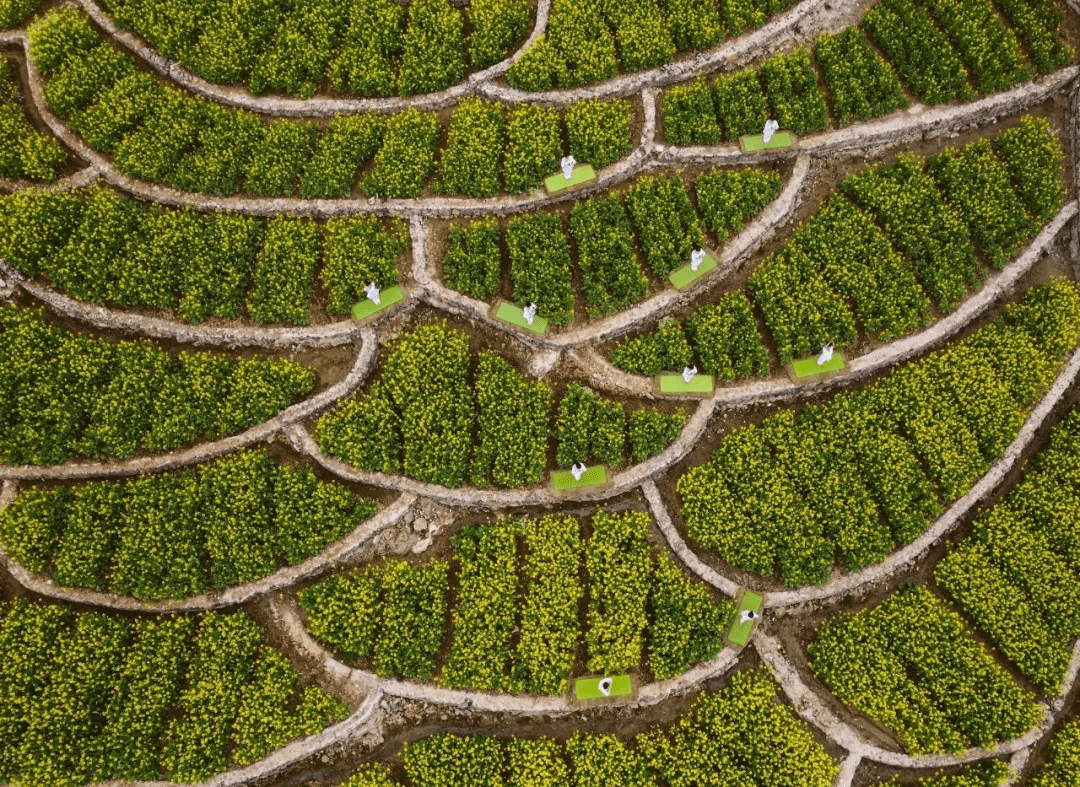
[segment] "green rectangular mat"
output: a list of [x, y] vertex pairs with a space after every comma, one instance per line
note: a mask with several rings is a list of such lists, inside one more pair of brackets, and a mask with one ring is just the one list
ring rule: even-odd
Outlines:
[[382, 290], [380, 294], [381, 304], [376, 304], [367, 298], [355, 304], [352, 310], [352, 314], [357, 321], [361, 321], [378, 313], [403, 300], [405, 295], [402, 289], [396, 285]]
[[575, 167], [573, 171], [572, 176], [568, 181], [561, 172], [547, 177], [544, 182], [548, 193], [552, 194], [589, 181], [595, 179], [596, 173], [593, 167], [588, 164], [582, 164]]
[[601, 677], [592, 677], [577, 679], [575, 683], [575, 699], [582, 700], [605, 699], [610, 697], [627, 696], [632, 695], [632, 680], [630, 675], [605, 676], [612, 678], [612, 684], [609, 695], [604, 695], [599, 688]]
[[767, 146], [764, 142], [763, 134], [747, 135], [740, 137], [740, 144], [744, 152], [757, 152], [765, 150], [769, 150], [789, 148], [793, 146], [796, 140], [795, 135], [787, 131], [777, 131], [770, 140]]
[[580, 481], [576, 481], [570, 471], [556, 471], [551, 474], [552, 488], [556, 491], [564, 491], [602, 484], [608, 481], [606, 467], [601, 464], [587, 468]]
[[681, 374], [663, 374], [658, 377], [660, 393], [669, 394], [689, 393], [694, 394], [712, 394], [714, 390], [714, 378], [710, 375], [698, 374], [691, 379], [690, 384], [684, 381]]
[[746, 646], [756, 621], [739, 622], [741, 614], [744, 610], [760, 614], [763, 603], [762, 596], [752, 591], [746, 590], [743, 594], [739, 605], [735, 612], [727, 637], [729, 641], [740, 647]]
[[669, 280], [678, 290], [682, 290], [694, 281], [713, 270], [717, 268], [717, 262], [711, 254], [707, 253], [705, 258], [702, 262], [697, 271], [693, 271], [688, 263], [672, 272], [669, 276]]
[[822, 365], [818, 365], [816, 356], [800, 359], [792, 362], [792, 369], [796, 379], [803, 379], [831, 372], [843, 370], [845, 367], [844, 359], [841, 353], [836, 352], [830, 360]]
[[505, 301], [500, 301], [496, 308], [494, 316], [498, 319], [537, 334], [544, 334], [548, 326], [548, 321], [539, 315], [535, 316], [532, 326], [524, 318], [522, 308]]

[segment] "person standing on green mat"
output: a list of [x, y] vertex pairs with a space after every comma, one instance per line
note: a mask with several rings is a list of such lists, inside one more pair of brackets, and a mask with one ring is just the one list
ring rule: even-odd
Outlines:
[[757, 614], [751, 610], [742, 610], [740, 616], [740, 624], [744, 624], [748, 622], [751, 622], [757, 619]]
[[531, 303], [523, 309], [523, 317], [529, 326], [533, 325], [538, 306], [534, 303]]
[[587, 470], [587, 466], [583, 463], [576, 463], [572, 466], [570, 471], [575, 481], [580, 481]]
[[773, 135], [779, 128], [779, 123], [773, 119], [768, 119], [765, 124], [763, 132], [763, 140], [765, 145], [768, 145]]
[[830, 361], [833, 355], [835, 343], [830, 340], [823, 348], [817, 359], [817, 365], [821, 366]]
[[565, 179], [570, 180], [572, 176], [574, 166], [578, 163], [572, 155], [567, 156], [562, 158], [560, 164]]
[[705, 258], [706, 254], [705, 250], [699, 246], [695, 246], [691, 254], [691, 260], [690, 265], [691, 271], [696, 272]]
[[698, 371], [696, 365], [692, 367], [685, 367], [682, 373], [682, 377], [685, 383], [689, 384]]
[[377, 305], [380, 305], [381, 301], [380, 296], [380, 290], [373, 281], [363, 288], [367, 298]]

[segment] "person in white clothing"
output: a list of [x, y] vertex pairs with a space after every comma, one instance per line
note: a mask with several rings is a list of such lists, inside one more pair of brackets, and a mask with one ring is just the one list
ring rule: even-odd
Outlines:
[[682, 377], [685, 383], [689, 384], [698, 371], [696, 365], [692, 367], [685, 367], [682, 373]]
[[748, 622], [751, 622], [757, 618], [757, 614], [750, 610], [742, 610], [740, 616], [740, 624], [744, 624]]
[[587, 470], [587, 466], [583, 463], [576, 463], [572, 466], [570, 471], [575, 481], [580, 481]]
[[377, 305], [381, 304], [380, 294], [380, 290], [373, 281], [363, 288], [367, 298]]
[[763, 140], [765, 144], [768, 144], [774, 134], [779, 128], [779, 124], [776, 120], [768, 119], [765, 124], [763, 134]]
[[690, 264], [691, 270], [696, 272], [704, 260], [706, 255], [706, 253], [704, 249], [700, 247], [695, 247], [692, 251]]
[[611, 691], [613, 684], [613, 679], [609, 677], [605, 677], [599, 681], [598, 686], [599, 691], [605, 696], [610, 696]]
[[821, 366], [823, 365], [832, 359], [835, 345], [835, 342], [830, 341], [823, 347], [821, 352], [817, 359], [817, 365]]
[[529, 325], [533, 325], [538, 306], [534, 303], [531, 303], [523, 309], [523, 317]]
[[578, 163], [572, 155], [567, 156], [562, 158], [560, 164], [565, 179], [571, 179], [574, 166]]

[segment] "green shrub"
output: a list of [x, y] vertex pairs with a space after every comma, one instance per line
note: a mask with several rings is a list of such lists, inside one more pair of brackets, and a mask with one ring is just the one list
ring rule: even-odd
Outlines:
[[510, 272], [514, 287], [513, 302], [523, 306], [531, 302], [537, 304], [539, 314], [554, 324], [566, 324], [573, 321], [575, 298], [572, 279], [569, 243], [563, 231], [560, 215], [551, 213], [539, 213], [514, 217], [508, 224], [506, 238], [510, 261]]
[[401, 50], [407, 12], [405, 7], [393, 0], [359, 0], [349, 5], [349, 22], [341, 49], [330, 65], [328, 77], [337, 92], [350, 92], [365, 96], [389, 97], [396, 93], [398, 78], [398, 60]]
[[760, 73], [774, 116], [782, 128], [789, 129], [797, 134], [823, 130], [828, 126], [828, 111], [824, 97], [818, 87], [818, 78], [809, 49], [799, 48], [788, 54], [777, 55], [762, 63]]
[[464, 73], [464, 25], [461, 13], [445, 0], [417, 0], [409, 4], [409, 25], [402, 42], [402, 57], [399, 75], [399, 91], [402, 96], [441, 91], [460, 82]]
[[582, 284], [590, 316], [597, 316], [626, 308], [644, 297], [648, 289], [648, 281], [638, 262], [629, 220], [616, 195], [597, 200], [589, 199], [575, 204], [571, 214], [570, 226], [578, 251], [578, 264], [582, 277]]
[[[435, 165], [434, 156], [440, 133], [440, 124], [436, 113], [424, 113], [411, 108], [391, 116], [387, 121], [382, 145], [375, 157], [373, 171], [363, 179], [361, 186], [366, 193], [391, 198], [418, 197]], [[437, 3], [446, 0], [432, 0]]]
[[305, 165], [313, 155], [319, 134], [318, 128], [312, 123], [289, 121], [278, 121], [266, 126], [261, 140], [253, 147], [251, 159], [246, 169], [246, 191], [261, 196], [292, 196]]
[[689, 262], [692, 250], [705, 242], [695, 210], [688, 197], [685, 184], [679, 175], [671, 177], [641, 177], [626, 193], [626, 199], [650, 268], [659, 277], [665, 277], [672, 271]]
[[504, 145], [504, 118], [499, 104], [476, 98], [466, 98], [456, 107], [451, 117], [446, 147], [442, 150], [439, 165], [441, 180], [435, 187], [442, 193], [451, 194], [461, 193], [476, 198], [496, 196], [500, 190], [501, 161]]
[[328, 219], [325, 229], [324, 263], [320, 279], [331, 295], [326, 309], [331, 313], [346, 313], [356, 301], [364, 298], [364, 287], [373, 281], [380, 289], [397, 284], [399, 280], [396, 259], [407, 246], [408, 232], [404, 222], [396, 217], [390, 219], [388, 231], [379, 219], [371, 215], [357, 215], [352, 217]]
[[627, 423], [632, 462], [642, 462], [663, 452], [667, 446], [679, 438], [688, 419], [686, 413], [680, 408], [673, 414], [647, 409], [636, 410], [629, 415]]
[[625, 372], [646, 376], [654, 376], [665, 370], [680, 371], [691, 363], [692, 353], [681, 324], [678, 320], [666, 319], [659, 323], [656, 333], [625, 341], [617, 346], [612, 352], [611, 359], [613, 365]]
[[513, 194], [536, 188], [543, 182], [543, 178], [557, 170], [563, 153], [559, 116], [555, 110], [530, 104], [516, 106], [510, 111], [507, 127], [507, 146], [504, 167], [504, 182], [506, 191]]
[[305, 167], [301, 181], [300, 193], [303, 198], [322, 197], [349, 197], [360, 166], [374, 155], [382, 139], [385, 120], [373, 114], [337, 115], [331, 121], [329, 128], [319, 139], [313, 155]]
[[721, 140], [721, 132], [717, 121], [711, 88], [700, 74], [693, 83], [672, 87], [665, 92], [663, 98], [663, 124], [665, 141], [675, 145], [715, 145]]
[[321, 232], [319, 226], [311, 220], [293, 218], [280, 214], [268, 220], [262, 248], [257, 256], [254, 273], [254, 288], [249, 295], [247, 306], [250, 317], [261, 322], [291, 322], [298, 325], [307, 325], [310, 321], [312, 284], [319, 255]]
[[449, 245], [442, 262], [444, 280], [448, 286], [478, 300], [486, 300], [499, 292], [502, 262], [502, 256], [499, 243], [501, 233], [497, 219], [492, 218], [472, 220], [467, 226], [452, 224], [449, 228]]
[[467, 14], [473, 30], [468, 39], [469, 60], [472, 69], [485, 69], [507, 58], [513, 45], [525, 38], [528, 32], [532, 10], [527, 2], [520, 0], [480, 0], [469, 4]]
[[769, 107], [756, 71], [750, 68], [731, 75], [718, 77], [714, 84], [716, 112], [723, 124], [724, 138], [728, 140], [734, 140], [743, 135], [761, 133], [765, 123], [769, 116]]
[[761, 210], [779, 195], [782, 189], [782, 180], [778, 172], [755, 169], [737, 170], [715, 169], [697, 177], [694, 183], [698, 208], [704, 225], [715, 234], [721, 242], [742, 229], [746, 221], [758, 214]]
[[579, 162], [591, 164], [598, 170], [619, 160], [631, 151], [630, 128], [631, 109], [628, 102], [620, 99], [607, 101], [593, 100], [579, 101], [571, 104], [565, 115], [570, 152]]

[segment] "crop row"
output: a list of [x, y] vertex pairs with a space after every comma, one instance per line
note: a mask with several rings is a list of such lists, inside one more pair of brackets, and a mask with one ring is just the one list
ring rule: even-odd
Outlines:
[[[772, 117], [784, 128], [799, 133], [824, 130], [829, 124], [825, 95], [819, 84], [818, 70], [825, 83], [836, 123], [844, 126], [853, 119], [865, 121], [907, 106], [899, 76], [912, 94], [927, 104], [973, 99], [976, 92], [986, 94], [1001, 91], [1030, 78], [1036, 69], [1044, 74], [1072, 61], [1074, 54], [1063, 33], [1063, 14], [1055, 3], [1032, 0], [1000, 0], [998, 4], [1006, 19], [1013, 23], [1036, 68], [1030, 66], [1016, 36], [988, 0], [882, 0], [867, 12], [861, 28], [847, 27], [837, 34], [822, 33], [813, 46], [813, 59], [806, 48], [772, 57], [760, 66], [717, 78], [711, 86], [701, 74], [691, 83], [674, 87], [665, 92], [663, 104], [665, 139], [676, 145], [712, 145], [747, 134], [760, 134], [766, 119]], [[886, 60], [869, 45], [862, 31], [885, 53]]]
[[1038, 455], [1027, 474], [1004, 501], [976, 520], [971, 536], [953, 548], [935, 570], [936, 581], [985, 635], [1042, 693], [1051, 696], [1060, 694], [1071, 657], [1071, 641], [1080, 635], [1080, 553], [1078, 549], [1076, 503], [1080, 498], [1080, 477], [1076, 470], [1080, 453], [1080, 411], [1073, 410], [1052, 434], [1049, 446]]
[[202, 438], [220, 438], [259, 424], [313, 389], [315, 371], [287, 359], [235, 359], [218, 354], [181, 352], [176, 357], [145, 341], [115, 342], [73, 333], [50, 324], [40, 313], [10, 305], [0, 308], [0, 400], [6, 404], [0, 412], [0, 455], [6, 464], [53, 465], [75, 456], [94, 458], [129, 457], [141, 450], [161, 453]]
[[375, 513], [374, 501], [361, 500], [339, 484], [319, 481], [309, 469], [276, 466], [264, 451], [242, 452], [181, 474], [142, 477], [132, 482], [91, 482], [71, 488], [25, 489], [0, 514], [0, 540], [6, 553], [31, 571], [48, 572], [59, 586], [106, 590], [143, 599], [179, 598], [256, 580], [274, 573], [281, 564], [299, 564], [353, 529], [360, 520]]
[[1044, 763], [1030, 783], [1032, 787], [1066, 787], [1080, 780], [1080, 721], [1073, 720], [1060, 727], [1054, 734], [1050, 742], [1048, 761]]
[[[713, 232], [721, 242], [738, 231], [781, 192], [781, 176], [773, 170], [716, 170], [698, 176], [692, 184], [698, 207], [691, 201], [690, 191], [680, 176], [644, 176], [624, 192], [575, 202], [569, 218], [569, 234], [573, 238], [588, 314], [594, 317], [625, 309], [644, 298], [650, 285], [639, 258], [657, 278], [664, 279], [670, 272], [690, 262], [691, 251], [705, 242], [702, 225]], [[511, 218], [505, 231], [514, 301], [523, 306], [534, 301], [538, 314], [557, 324], [572, 322], [575, 308], [571, 247], [558, 213], [539, 213]], [[495, 219], [480, 219], [465, 225], [450, 225], [449, 244], [443, 259], [444, 278], [449, 286], [483, 301], [499, 293], [503, 263], [499, 227]]]
[[[1007, 762], [995, 759], [990, 759], [967, 766], [961, 771], [944, 774], [940, 771], [931, 776], [927, 776], [911, 783], [917, 787], [1004, 787], [1012, 772]], [[898, 787], [899, 782], [895, 778], [888, 781], [875, 782], [874, 787]]]
[[157, 53], [180, 62], [195, 74], [213, 83], [246, 83], [253, 94], [282, 93], [308, 98], [330, 86], [333, 92], [369, 96], [409, 95], [439, 91], [463, 81], [466, 66], [480, 70], [506, 58], [511, 48], [527, 36], [531, 15], [530, 5], [522, 0], [479, 0], [461, 11], [444, 0], [423, 0], [404, 6], [391, 0], [360, 0], [350, 3], [316, 0], [286, 3], [279, 0], [230, 0], [226, 2], [171, 0], [104, 0], [119, 26], [138, 32]]
[[564, 743], [549, 738], [527, 739], [453, 735], [445, 732], [407, 743], [402, 756], [407, 780], [395, 781], [384, 766], [364, 765], [341, 787], [449, 787], [460, 784], [472, 787], [557, 787], [561, 785], [623, 785], [627, 787], [654, 787], [659, 784], [684, 785], [714, 783], [720, 774], [724, 783], [753, 787], [827, 787], [838, 772], [835, 763], [789, 707], [778, 702], [776, 686], [762, 669], [737, 671], [726, 687], [710, 694], [702, 693], [670, 727], [657, 727], [626, 741], [610, 734], [577, 732]]
[[14, 783], [72, 787], [112, 779], [202, 781], [234, 764], [244, 765], [261, 759], [293, 738], [319, 733], [333, 720], [348, 716], [348, 707], [312, 685], [299, 690], [299, 676], [290, 662], [274, 649], [261, 643], [264, 633], [248, 615], [208, 613], [198, 618], [181, 616], [134, 620], [97, 613], [76, 613], [64, 605], [44, 604], [21, 598], [0, 606], [0, 640], [5, 657], [0, 664], [0, 779]]
[[301, 197], [350, 197], [355, 186], [371, 197], [407, 198], [420, 197], [431, 174], [439, 172], [431, 187], [437, 192], [489, 197], [503, 188], [514, 193], [538, 188], [544, 177], [556, 171], [563, 153], [562, 128], [565, 123], [570, 152], [580, 161], [601, 167], [618, 159], [630, 150], [630, 106], [626, 100], [578, 102], [561, 116], [557, 110], [529, 105], [505, 109], [499, 104], [475, 98], [463, 100], [451, 113], [445, 149], [436, 151], [443, 129], [437, 113], [409, 109], [388, 116], [366, 113], [334, 116], [324, 129], [309, 121], [284, 119], [268, 122], [254, 113], [228, 108], [160, 84], [114, 46], [103, 41], [81, 13], [71, 8], [52, 10], [28, 28], [33, 63], [49, 77], [44, 88], [45, 99], [93, 149], [113, 156], [116, 167], [129, 176], [169, 184], [180, 189], [207, 194], [232, 194], [240, 191], [263, 196], [291, 196], [298, 187]]
[[[66, 154], [54, 138], [36, 130], [25, 113], [20, 89], [12, 73], [11, 61], [6, 58], [0, 58], [0, 177], [12, 179], [24, 178], [39, 181], [50, 181], [55, 179], [59, 170], [66, 166], [68, 159]], [[0, 9], [0, 23], [3, 17], [4, 10]]]
[[547, 29], [509, 70], [508, 79], [513, 87], [528, 91], [540, 91], [558, 87], [579, 87], [608, 79], [621, 71], [630, 72], [660, 66], [672, 60], [677, 51], [712, 49], [729, 34], [737, 35], [746, 29], [761, 27], [770, 15], [776, 14], [794, 4], [794, 0], [649, 0], [642, 1], [616, 0], [594, 3], [587, 0], [553, 0]]
[[[570, 517], [548, 516], [538, 521], [507, 518], [488, 525], [468, 525], [450, 539], [455, 590], [450, 601], [451, 565], [435, 559], [415, 567], [398, 561], [331, 578], [299, 592], [310, 632], [350, 661], [370, 657], [378, 675], [431, 680], [438, 670], [438, 656], [447, 637], [447, 608], [451, 625], [449, 654], [436, 682], [451, 688], [557, 694], [567, 692], [579, 646], [584, 642], [588, 672], [614, 675], [647, 666], [653, 678], [665, 680], [719, 654], [731, 603], [715, 603], [705, 585], [685, 574], [664, 551], [656, 555], [646, 536], [652, 520], [645, 513], [631, 512], [594, 514], [587, 539], [582, 537], [580, 522]], [[582, 632], [580, 605], [588, 597]]]
[[0, 256], [28, 276], [43, 275], [58, 291], [84, 301], [177, 310], [183, 318], [196, 323], [212, 317], [235, 320], [243, 312], [260, 322], [310, 323], [315, 276], [328, 293], [327, 310], [331, 313], [346, 313], [355, 301], [365, 299], [364, 288], [371, 281], [384, 288], [399, 282], [396, 260], [408, 243], [407, 226], [399, 219], [384, 221], [365, 215], [329, 219], [325, 224], [281, 215], [266, 221], [231, 213], [199, 213], [191, 210], [151, 207], [123, 198], [108, 188], [98, 186], [71, 192], [22, 191], [0, 198]]
[[[460, 486], [468, 476], [475, 486], [519, 487], [540, 481], [547, 466], [553, 390], [543, 381], [530, 382], [494, 351], [481, 351], [474, 373], [467, 335], [433, 322], [401, 336], [392, 347], [378, 381], [364, 394], [353, 397], [318, 421], [315, 437], [324, 451], [362, 469], [387, 473], [400, 471], [409, 477], [453, 488]], [[559, 404], [556, 431], [560, 467], [589, 460], [590, 455], [616, 469], [624, 463], [627, 446], [627, 421], [622, 403], [601, 399], [579, 386], [570, 386]], [[680, 433], [686, 414], [640, 410], [629, 415], [629, 453], [636, 462], [657, 454]]]
[[[925, 161], [905, 152], [888, 164], [872, 166], [845, 178], [841, 187], [805, 225], [800, 225], [780, 251], [767, 257], [748, 278], [748, 290], [753, 302], [760, 310], [781, 362], [816, 352], [830, 340], [842, 349], [862, 331], [884, 341], [908, 334], [929, 323], [931, 303], [941, 312], [951, 311], [988, 273], [976, 251], [976, 242], [992, 268], [1003, 268], [1061, 207], [1065, 194], [1061, 176], [1063, 153], [1046, 120], [1029, 116], [991, 141], [982, 138], [962, 148], [949, 148]], [[631, 373], [654, 374], [661, 369], [681, 369], [694, 355], [706, 371], [726, 379], [767, 373], [767, 357], [756, 339], [757, 330], [749, 302], [738, 292], [715, 305], [706, 305], [690, 316], [685, 326], [696, 346], [692, 354], [676, 324], [666, 323], [654, 333], [627, 341], [613, 351], [612, 360], [620, 368]]]
[[690, 538], [745, 570], [770, 575], [777, 570], [787, 586], [826, 582], [837, 561], [849, 572], [882, 561], [896, 546], [912, 542], [947, 505], [964, 494], [1013, 441], [1030, 410], [1080, 336], [1080, 297], [1074, 284], [1056, 279], [1030, 291], [999, 320], [949, 348], [896, 370], [867, 390], [835, 396], [828, 405], [781, 411], [759, 425], [735, 429], [723, 439], [710, 461], [687, 472], [677, 483]]
[[911, 753], [962, 751], [972, 747], [992, 748], [997, 742], [1017, 738], [1037, 723], [1042, 715], [1032, 693], [1018, 685], [987, 648], [977, 640], [959, 615], [923, 585], [907, 585], [873, 608], [833, 618], [823, 624], [808, 649], [812, 669], [840, 699], [893, 730]]

